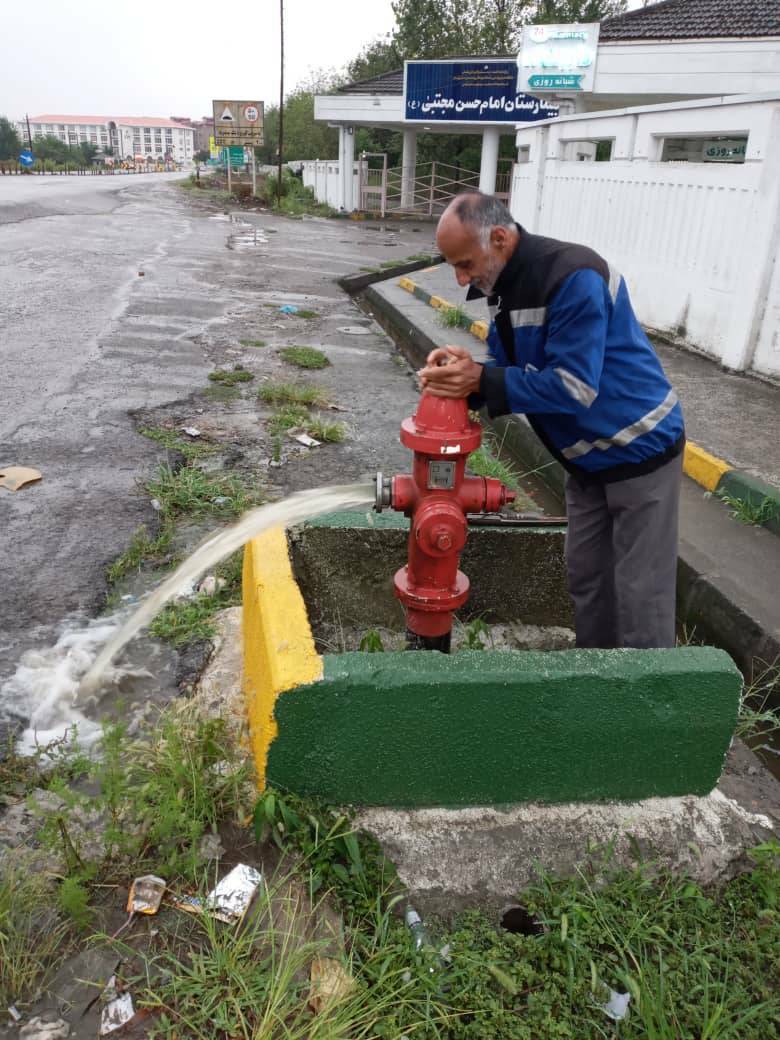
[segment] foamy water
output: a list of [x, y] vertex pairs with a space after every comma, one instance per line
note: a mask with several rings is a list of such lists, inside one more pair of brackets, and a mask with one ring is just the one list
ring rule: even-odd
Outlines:
[[200, 577], [256, 535], [276, 527], [287, 527], [323, 513], [371, 505], [374, 500], [374, 484], [354, 484], [303, 491], [246, 513], [236, 524], [219, 532], [205, 541], [159, 586], [148, 594], [131, 615], [124, 611], [92, 621], [70, 624], [52, 647], [25, 652], [14, 675], [0, 687], [0, 705], [31, 721], [16, 742], [18, 753], [29, 754], [51, 742], [76, 737], [81, 748], [89, 748], [99, 740], [102, 730], [99, 722], [89, 717], [97, 703], [96, 695], [102, 686], [116, 682], [129, 671], [112, 667], [113, 660], [139, 632], [146, 627], [171, 599], [189, 592]]
[[21, 658], [14, 675], [0, 686], [0, 705], [17, 715], [29, 719], [27, 727], [16, 740], [16, 752], [30, 754], [54, 741], [77, 739], [80, 746], [89, 749], [101, 736], [101, 724], [87, 718], [75, 705], [80, 680], [95, 659], [100, 649], [121, 628], [121, 617], [108, 616], [97, 621], [69, 623], [66, 629], [53, 646], [27, 651]]

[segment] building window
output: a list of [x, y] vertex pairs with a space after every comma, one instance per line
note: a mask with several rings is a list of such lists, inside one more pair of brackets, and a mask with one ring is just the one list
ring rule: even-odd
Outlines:
[[672, 137], [663, 139], [660, 154], [661, 162], [689, 162], [702, 163], [707, 162], [736, 163], [740, 164], [745, 162], [748, 136], [700, 136], [696, 137]]

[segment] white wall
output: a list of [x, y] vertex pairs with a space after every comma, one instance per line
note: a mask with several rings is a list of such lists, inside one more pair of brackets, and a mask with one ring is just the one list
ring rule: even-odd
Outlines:
[[[335, 209], [339, 209], [340, 205], [339, 194], [339, 160], [307, 160], [301, 162], [304, 186], [312, 188], [318, 201], [326, 203]], [[355, 162], [353, 166], [353, 198], [357, 208], [359, 199], [358, 174], [359, 162]]]
[[[763, 98], [718, 99], [604, 113], [585, 113], [517, 131], [519, 155], [530, 159], [515, 166], [510, 207], [517, 220], [536, 233], [591, 245], [624, 274], [639, 318], [646, 326], [673, 334], [732, 368], [780, 376], [780, 275], [774, 262], [780, 233], [780, 94]], [[745, 163], [671, 163], [659, 161], [664, 136], [701, 134], [711, 136], [749, 135]], [[613, 139], [612, 162], [578, 162], [565, 159], [571, 140]]]

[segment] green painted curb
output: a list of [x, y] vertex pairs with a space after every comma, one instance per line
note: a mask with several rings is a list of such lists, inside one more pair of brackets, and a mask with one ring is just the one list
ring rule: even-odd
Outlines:
[[286, 692], [275, 704], [279, 733], [269, 752], [267, 776], [271, 784], [303, 794], [316, 794], [333, 803], [416, 807], [608, 800], [631, 801], [649, 797], [709, 793], [718, 781], [737, 717], [742, 678], [726, 653], [710, 648], [687, 647], [674, 650], [529, 652], [465, 652], [452, 657], [431, 653], [397, 653], [325, 655], [323, 680]]
[[752, 509], [759, 509], [766, 503], [766, 516], [759, 523], [775, 534], [780, 535], [780, 488], [770, 485], [747, 473], [732, 469], [722, 475], [718, 483], [715, 494], [720, 495], [724, 494], [743, 503]]

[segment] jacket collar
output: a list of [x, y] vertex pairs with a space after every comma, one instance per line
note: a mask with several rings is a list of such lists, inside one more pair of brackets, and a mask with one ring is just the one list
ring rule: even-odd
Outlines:
[[[488, 297], [488, 302], [492, 305], [502, 296], [506, 293], [513, 283], [519, 271], [525, 263], [527, 247], [527, 234], [520, 224], [514, 223], [519, 233], [519, 239], [514, 251], [501, 271], [491, 292]], [[487, 294], [475, 287], [470, 287], [467, 293], [466, 299], [471, 300], [485, 297]]]

